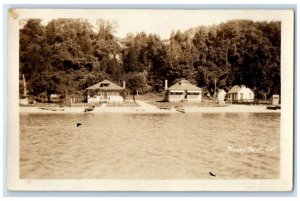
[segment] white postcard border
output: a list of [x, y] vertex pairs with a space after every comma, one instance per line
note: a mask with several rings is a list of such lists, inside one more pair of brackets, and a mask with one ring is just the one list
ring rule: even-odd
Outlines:
[[[266, 13], [279, 15], [282, 23], [281, 45], [281, 67], [282, 84], [281, 134], [280, 179], [270, 179], [260, 180], [256, 179], [246, 180], [220, 180], [216, 179], [206, 180], [101, 180], [97, 179], [47, 180], [39, 180], [19, 179], [19, 106], [18, 91], [19, 53], [18, 49], [19, 43], [19, 19], [26, 18], [38, 18], [53, 13], [58, 16], [72, 17], [72, 10], [54, 9], [12, 9], [9, 11], [8, 34], [8, 76], [7, 91], [8, 93], [7, 100], [7, 185], [9, 190], [42, 191], [67, 191], [65, 190], [74, 191], [288, 191], [292, 190], [293, 168], [293, 98], [294, 82], [293, 78], [294, 62], [294, 14], [292, 10], [265, 10]], [[80, 11], [80, 16], [77, 11], [77, 17], [88, 15], [97, 15], [97, 10], [85, 9]], [[212, 10], [210, 12], [226, 12], [221, 10], [216, 11]], [[253, 12], [255, 15], [255, 10], [247, 10], [247, 12]]]

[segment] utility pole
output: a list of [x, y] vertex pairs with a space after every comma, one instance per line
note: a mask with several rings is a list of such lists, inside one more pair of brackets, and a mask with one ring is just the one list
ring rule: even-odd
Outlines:
[[214, 101], [215, 103], [216, 95], [216, 78], [215, 76], [214, 83]]
[[23, 94], [25, 98], [27, 96], [26, 85], [25, 77], [23, 73], [23, 79], [24, 91], [22, 92], [25, 94]]

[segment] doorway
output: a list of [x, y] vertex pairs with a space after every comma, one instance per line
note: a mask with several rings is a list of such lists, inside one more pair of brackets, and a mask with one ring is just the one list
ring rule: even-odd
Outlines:
[[108, 92], [104, 92], [103, 96], [104, 100], [107, 100], [108, 94]]

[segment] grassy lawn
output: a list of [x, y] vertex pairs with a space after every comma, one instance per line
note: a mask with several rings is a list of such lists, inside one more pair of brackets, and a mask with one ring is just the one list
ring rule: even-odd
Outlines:
[[180, 107], [190, 107], [194, 106], [199, 107], [222, 107], [227, 106], [227, 104], [219, 105], [221, 104], [210, 102], [204, 102], [204, 101], [199, 103], [195, 102], [172, 102], [154, 101], [149, 101], [148, 103], [158, 107], [160, 107], [164, 108], [164, 107], [168, 108], [168, 107], [170, 108], [175, 107], [173, 108]]
[[[152, 101], [159, 101], [163, 100], [163, 98], [164, 94], [162, 93], [148, 93], [144, 94], [140, 94], [135, 97], [137, 101], [143, 101], [147, 102]], [[133, 100], [132, 96], [128, 96], [127, 95], [126, 100], [131, 101]]]
[[213, 100], [210, 99], [205, 97], [202, 98], [202, 102], [201, 103], [193, 102], [165, 102], [163, 101], [164, 97], [164, 94], [162, 93], [146, 93], [148, 94], [139, 95], [137, 99], [137, 100], [141, 100], [146, 102], [150, 104], [158, 107], [167, 108], [175, 107], [196, 106], [203, 107], [207, 106], [222, 107], [227, 105], [221, 105], [217, 103], [214, 103]]

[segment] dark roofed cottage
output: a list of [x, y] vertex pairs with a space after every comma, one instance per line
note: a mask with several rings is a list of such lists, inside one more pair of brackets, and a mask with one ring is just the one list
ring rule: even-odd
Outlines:
[[202, 89], [192, 84], [186, 80], [182, 80], [180, 81], [168, 88], [167, 85], [167, 80], [166, 82], [166, 86], [165, 101], [171, 102], [190, 101], [197, 102], [201, 102], [202, 98]]

